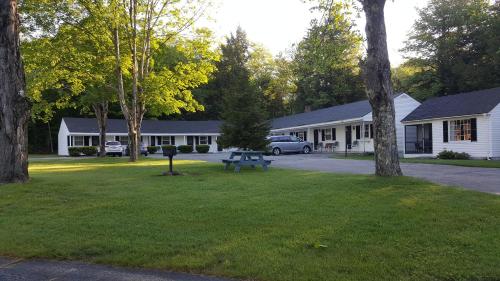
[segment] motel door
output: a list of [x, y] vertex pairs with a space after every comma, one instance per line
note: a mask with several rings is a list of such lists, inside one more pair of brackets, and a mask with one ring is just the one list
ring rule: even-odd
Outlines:
[[346, 150], [352, 148], [352, 126], [346, 126], [345, 129], [346, 148]]
[[314, 149], [316, 150], [318, 149], [319, 141], [319, 130], [315, 129], [314, 132]]

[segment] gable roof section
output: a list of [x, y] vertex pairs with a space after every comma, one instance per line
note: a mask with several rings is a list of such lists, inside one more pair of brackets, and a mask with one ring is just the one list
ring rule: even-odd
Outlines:
[[[141, 133], [144, 134], [207, 134], [213, 133], [218, 134], [220, 130], [221, 121], [173, 121], [151, 120], [144, 120], [142, 124]], [[70, 133], [99, 133], [97, 122], [96, 118], [63, 118]], [[128, 132], [127, 128], [126, 121], [122, 119], [108, 119], [107, 128], [107, 134], [122, 134]]]
[[488, 113], [496, 107], [500, 102], [500, 87], [489, 89], [470, 92], [434, 98], [428, 100], [424, 102], [417, 108], [402, 120], [403, 122], [408, 121], [413, 121], [429, 119], [464, 116]]
[[274, 119], [272, 122], [272, 129], [276, 130], [277, 129], [289, 128], [322, 123], [361, 118], [371, 112], [372, 110], [368, 100], [365, 100], [356, 102], [337, 106], [330, 107], [309, 112], [292, 115]]

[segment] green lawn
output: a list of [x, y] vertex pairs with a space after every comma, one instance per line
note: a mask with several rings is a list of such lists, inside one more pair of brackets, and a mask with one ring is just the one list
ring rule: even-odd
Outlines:
[[267, 173], [245, 169], [239, 174], [223, 170], [221, 165], [190, 161], [176, 161], [176, 169], [185, 175], [177, 177], [158, 176], [166, 167], [166, 160], [145, 160], [135, 164], [126, 163], [126, 159], [89, 159], [74, 161], [40, 161], [31, 164], [32, 181], [28, 184], [0, 186], [0, 255], [9, 256], [76, 260], [117, 265], [167, 269], [269, 281], [298, 280], [500, 280], [500, 197], [492, 195], [439, 186], [409, 178], [381, 178], [289, 170], [272, 169]]
[[[399, 160], [403, 163], [415, 163], [432, 164], [449, 165], [470, 167], [493, 168], [500, 168], [500, 161], [496, 160], [454, 160], [440, 159], [418, 158], [402, 158]], [[353, 154], [347, 155], [347, 159], [343, 154], [334, 154], [333, 158], [341, 159], [362, 160], [373, 160], [375, 156], [371, 155]]]

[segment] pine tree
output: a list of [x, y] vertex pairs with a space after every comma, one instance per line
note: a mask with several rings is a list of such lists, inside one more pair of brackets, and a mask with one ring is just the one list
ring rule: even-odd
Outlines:
[[239, 27], [235, 34], [231, 34], [227, 40], [226, 44], [221, 47], [222, 51], [222, 56], [217, 75], [219, 79], [221, 92], [223, 96], [224, 100], [222, 117], [224, 121], [221, 129], [222, 133], [218, 143], [224, 148], [235, 147], [242, 149], [263, 150], [267, 145], [266, 137], [269, 133], [270, 127], [262, 102], [262, 96], [252, 85], [250, 81], [250, 75], [247, 64], [249, 58], [248, 41], [246, 37], [246, 33]]

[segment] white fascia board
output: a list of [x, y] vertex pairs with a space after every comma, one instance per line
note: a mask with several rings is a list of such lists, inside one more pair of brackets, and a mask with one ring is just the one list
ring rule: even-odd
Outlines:
[[181, 133], [141, 133], [141, 136], [220, 136], [220, 133]]
[[289, 131], [291, 130], [304, 129], [311, 128], [324, 127], [338, 125], [346, 124], [350, 123], [363, 122], [363, 118], [357, 118], [353, 119], [349, 119], [338, 121], [319, 123], [311, 124], [293, 127], [282, 128], [276, 129], [271, 129], [271, 132]]
[[426, 122], [441, 120], [445, 120], [458, 119], [474, 117], [486, 117], [490, 115], [489, 113], [484, 113], [482, 114], [462, 115], [457, 116], [445, 117], [439, 117], [435, 118], [423, 119], [407, 121], [400, 121], [404, 124], [412, 124]]
[[[220, 136], [220, 133], [195, 133], [177, 134], [179, 133], [173, 134], [164, 133], [160, 134], [150, 133], [144, 134], [146, 133], [141, 133], [141, 136]], [[88, 133], [74, 132], [70, 132], [69, 135], [74, 136], [98, 136], [101, 134], [97, 133]], [[128, 133], [106, 133], [106, 136], [128, 136]]]

